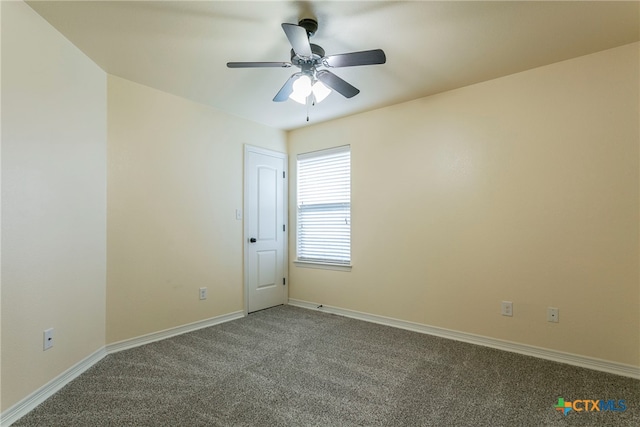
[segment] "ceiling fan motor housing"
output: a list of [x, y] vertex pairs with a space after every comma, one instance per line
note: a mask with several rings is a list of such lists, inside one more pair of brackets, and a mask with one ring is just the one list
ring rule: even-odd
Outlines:
[[[312, 54], [311, 58], [297, 56], [293, 48], [291, 51], [291, 63], [297, 67], [301, 68], [302, 72], [313, 72], [314, 67], [320, 65], [322, 60], [325, 56], [325, 52], [323, 48], [315, 44], [310, 43], [311, 50]], [[314, 35], [318, 28], [318, 24], [316, 20], [312, 18], [304, 18], [299, 21], [298, 25], [306, 30], [308, 38]]]
[[325, 55], [325, 52], [323, 48], [315, 44], [310, 44], [312, 54], [312, 58], [304, 58], [297, 56], [293, 48], [291, 51], [291, 63], [296, 66], [303, 69], [319, 65], [321, 65], [321, 62]]

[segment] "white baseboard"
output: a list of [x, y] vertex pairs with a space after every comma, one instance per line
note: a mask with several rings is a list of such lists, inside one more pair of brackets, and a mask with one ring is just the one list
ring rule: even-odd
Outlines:
[[54, 394], [71, 381], [76, 378], [109, 354], [129, 349], [178, 335], [237, 319], [244, 317], [244, 311], [235, 312], [161, 331], [130, 339], [111, 344], [98, 350], [40, 388], [19, 402], [0, 414], [0, 426], [7, 427], [25, 415]]
[[455, 340], [539, 358], [604, 372], [636, 379], [640, 379], [640, 368], [635, 366], [548, 349], [534, 346], [497, 339], [474, 334], [456, 331], [397, 319], [335, 307], [294, 299], [289, 299], [289, 305], [330, 313], [365, 321]]
[[0, 426], [9, 426], [32, 410], [73, 380], [104, 358], [107, 354], [103, 347], [79, 362], [28, 396], [5, 411], [0, 416]]
[[244, 311], [237, 311], [231, 313], [176, 327], [117, 342], [106, 346], [106, 350], [107, 354], [111, 354], [117, 352], [137, 347], [168, 338], [219, 324], [238, 319], [244, 317]]

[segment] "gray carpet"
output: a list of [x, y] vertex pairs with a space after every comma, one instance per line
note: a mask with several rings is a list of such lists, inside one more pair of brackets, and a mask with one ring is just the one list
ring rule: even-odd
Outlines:
[[[14, 426], [511, 426], [640, 426], [640, 381], [351, 319], [289, 306], [282, 306], [252, 314], [245, 318], [110, 355], [17, 422]], [[577, 399], [625, 399], [627, 411], [571, 412], [565, 416], [553, 408], [559, 397], [569, 401]]]

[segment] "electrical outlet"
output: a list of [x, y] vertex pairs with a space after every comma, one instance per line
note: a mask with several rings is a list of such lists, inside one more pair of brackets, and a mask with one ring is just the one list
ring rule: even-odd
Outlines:
[[548, 307], [547, 314], [547, 321], [549, 322], [558, 323], [559, 321], [559, 309], [554, 307]]
[[47, 350], [54, 346], [54, 334], [53, 336], [54, 330], [55, 329], [51, 328], [46, 330], [43, 333], [43, 350]]
[[513, 303], [510, 301], [502, 301], [501, 306], [501, 314], [504, 316], [513, 316]]
[[199, 290], [199, 299], [202, 300], [206, 300], [207, 298], [207, 287], [201, 287]]

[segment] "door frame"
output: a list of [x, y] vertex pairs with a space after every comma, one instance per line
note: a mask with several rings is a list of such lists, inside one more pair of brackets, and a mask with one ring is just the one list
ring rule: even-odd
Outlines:
[[289, 179], [288, 164], [288, 154], [256, 146], [244, 144], [244, 151], [243, 206], [243, 268], [244, 296], [243, 300], [244, 306], [244, 316], [248, 316], [249, 302], [248, 264], [249, 234], [246, 208], [249, 204], [247, 187], [249, 170], [248, 169], [248, 153], [252, 152], [258, 154], [267, 155], [283, 159], [284, 161], [283, 171], [285, 174], [283, 185], [283, 219], [286, 229], [284, 234], [283, 261], [283, 275], [286, 281], [283, 287], [283, 304], [288, 304], [289, 274], [288, 249], [289, 243], [288, 196], [288, 183]]

